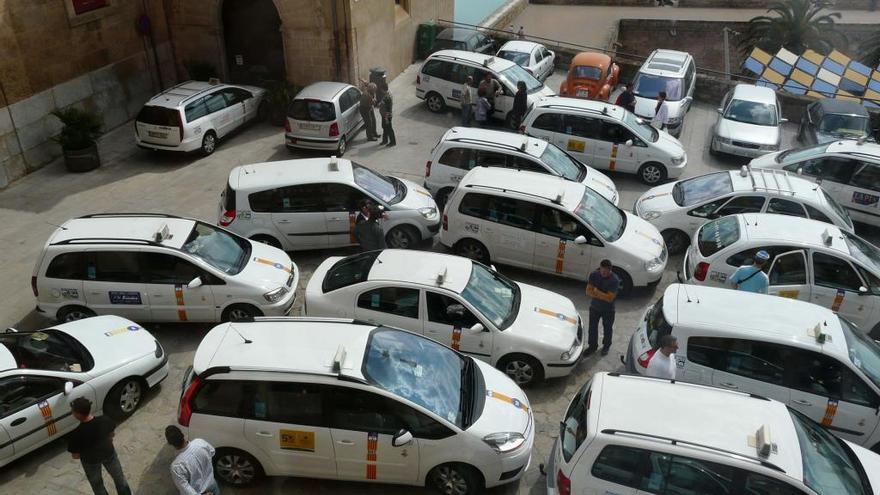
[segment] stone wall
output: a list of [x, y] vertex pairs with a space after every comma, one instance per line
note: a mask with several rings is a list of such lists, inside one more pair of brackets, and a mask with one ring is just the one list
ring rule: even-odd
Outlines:
[[529, 3], [538, 4], [565, 5], [585, 5], [608, 6], [629, 6], [638, 7], [655, 6], [657, 5], [656, 0], [529, 0]]
[[528, 5], [528, 0], [510, 0], [500, 7], [480, 23], [480, 25], [489, 28], [503, 30], [511, 30], [515, 32], [519, 26], [514, 26], [510, 23], [515, 19], [523, 12]]
[[[678, 7], [687, 8], [735, 8], [766, 9], [770, 3], [766, 0], [678, 0]], [[529, 3], [538, 4], [571, 5], [629, 6], [637, 7], [656, 6], [656, 0], [529, 0]], [[870, 8], [872, 0], [835, 0], [835, 8], [839, 10], [866, 10]]]

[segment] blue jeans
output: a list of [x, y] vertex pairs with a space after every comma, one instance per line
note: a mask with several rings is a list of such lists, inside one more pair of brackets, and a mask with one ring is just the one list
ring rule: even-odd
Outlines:
[[461, 113], [461, 126], [468, 127], [470, 124], [471, 117], [473, 110], [473, 104], [466, 104], [462, 106]]
[[131, 495], [131, 491], [123, 473], [121, 465], [115, 452], [112, 457], [94, 464], [81, 461], [84, 472], [95, 495], [109, 495], [103, 482], [101, 466], [103, 465], [107, 470], [114, 482], [116, 490], [119, 495]]

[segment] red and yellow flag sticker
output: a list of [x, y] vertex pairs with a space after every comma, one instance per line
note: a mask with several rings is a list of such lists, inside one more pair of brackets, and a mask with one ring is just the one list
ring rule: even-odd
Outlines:
[[179, 321], [187, 321], [187, 314], [185, 308], [185, 304], [182, 285], [175, 285], [175, 295], [178, 315]]
[[457, 351], [459, 350], [462, 330], [460, 327], [454, 327], [452, 333], [451, 348]]
[[265, 258], [255, 257], [254, 260], [255, 262], [267, 265], [284, 271], [288, 273], [293, 273], [292, 267], [288, 267], [282, 264]]
[[563, 269], [566, 247], [567, 244], [565, 240], [561, 239], [559, 241], [557, 254], [555, 268], [555, 273], [560, 274], [562, 273]]
[[38, 406], [44, 420], [45, 426], [48, 436], [52, 436], [57, 434], [57, 429], [54, 418], [53, 418], [51, 406], [49, 405], [48, 401], [44, 400], [40, 402], [39, 401]]
[[831, 308], [834, 313], [838, 312], [844, 300], [845, 296], [845, 291], [842, 289], [838, 289], [832, 304]]
[[618, 153], [618, 149], [619, 145], [615, 144], [612, 147], [609, 165], [609, 170], [613, 171], [616, 167], [616, 158]]
[[378, 441], [378, 432], [369, 432], [368, 435], [366, 461], [367, 459], [366, 470], [366, 479], [371, 480], [375, 480], [377, 476], [377, 467], [376, 463], [377, 459]]
[[577, 319], [573, 317], [569, 316], [543, 308], [535, 307], [534, 310], [540, 314], [547, 316], [553, 317], [562, 321], [566, 321], [573, 324], [577, 325]]
[[517, 398], [513, 398], [503, 394], [491, 390], [487, 390], [486, 394], [488, 398], [493, 398], [510, 404], [517, 408], [522, 410], [525, 412], [529, 412], [529, 407]]
[[357, 244], [357, 239], [355, 235], [355, 230], [357, 214], [354, 212], [349, 212], [349, 225], [350, 243]]
[[823, 419], [821, 421], [821, 425], [826, 427], [832, 425], [833, 419], [836, 414], [838, 407], [838, 400], [829, 399], [828, 401]]

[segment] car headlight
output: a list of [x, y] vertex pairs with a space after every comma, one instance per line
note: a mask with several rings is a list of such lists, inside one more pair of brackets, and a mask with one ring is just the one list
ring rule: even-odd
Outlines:
[[493, 433], [485, 436], [482, 440], [499, 453], [509, 453], [521, 447], [525, 442], [525, 437], [521, 434], [517, 432], [501, 432], [499, 433]]
[[561, 354], [560, 359], [563, 361], [567, 361], [574, 355], [578, 345], [579, 344], [577, 339], [575, 339], [568, 351], [565, 352]]
[[652, 272], [662, 268], [664, 263], [661, 256], [657, 257], [645, 262], [645, 269]]
[[263, 294], [263, 296], [268, 302], [273, 303], [277, 302], [284, 298], [284, 296], [288, 293], [288, 289], [283, 286]]
[[154, 354], [156, 358], [161, 358], [164, 353], [164, 350], [161, 345], [158, 341], [155, 341], [156, 347], [154, 353]]
[[658, 218], [662, 215], [662, 213], [658, 211], [644, 211], [646, 212], [641, 212], [640, 216], [644, 219], [647, 220], [652, 220]]
[[430, 220], [437, 217], [438, 211], [436, 207], [423, 207], [417, 211], [425, 218]]
[[678, 157], [673, 157], [670, 162], [674, 165], [679, 165], [685, 161], [685, 155], [682, 155]]

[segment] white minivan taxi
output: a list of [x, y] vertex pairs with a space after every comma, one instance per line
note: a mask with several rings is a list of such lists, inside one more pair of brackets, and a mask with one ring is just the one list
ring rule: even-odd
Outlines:
[[768, 252], [771, 260], [764, 266], [769, 278], [769, 294], [811, 302], [830, 309], [853, 322], [864, 332], [880, 337], [880, 249], [854, 234], [818, 221], [787, 216], [766, 214], [741, 214], [721, 218], [706, 224], [697, 231], [683, 261], [684, 279], [693, 284], [730, 287], [728, 279], [740, 266], [752, 264], [756, 251], [763, 250]]
[[485, 263], [494, 262], [530, 269], [583, 281], [605, 258], [612, 261], [615, 273], [621, 278], [620, 295], [627, 295], [634, 286], [644, 287], [659, 282], [667, 261], [667, 251], [661, 235], [655, 227], [635, 215], [622, 211], [596, 192], [580, 183], [538, 173], [485, 167], [472, 169], [461, 181], [444, 209], [440, 240], [442, 244], [459, 254]]
[[188, 430], [189, 438], [202, 438], [215, 447], [214, 472], [218, 480], [237, 487], [253, 484], [264, 476], [288, 476], [433, 487], [442, 493], [477, 495], [492, 487], [518, 481], [529, 467], [536, 430], [533, 410], [524, 392], [500, 371], [427, 338], [403, 330], [340, 319], [292, 318], [258, 318], [255, 322], [218, 325], [201, 341], [183, 385], [177, 422]]
[[530, 385], [543, 379], [569, 375], [580, 360], [584, 346], [582, 321], [572, 301], [564, 296], [533, 286], [513, 281], [481, 263], [462, 257], [438, 253], [386, 249], [344, 257], [329, 257], [316, 268], [306, 289], [304, 311], [311, 316], [347, 317], [376, 324], [387, 324], [422, 334], [467, 355], [485, 361], [503, 371], [520, 386]]

